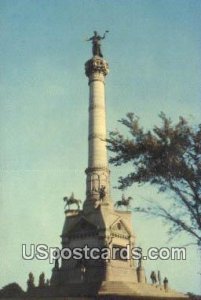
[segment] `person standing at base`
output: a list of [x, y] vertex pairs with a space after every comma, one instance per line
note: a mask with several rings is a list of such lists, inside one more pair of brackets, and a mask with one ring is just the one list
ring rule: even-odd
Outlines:
[[168, 289], [168, 280], [166, 276], [163, 281], [164, 287], [164, 289], [167, 293]]

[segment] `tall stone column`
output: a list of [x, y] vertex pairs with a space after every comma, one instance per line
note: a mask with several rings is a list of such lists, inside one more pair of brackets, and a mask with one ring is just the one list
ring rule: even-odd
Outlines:
[[86, 75], [89, 79], [89, 108], [88, 151], [88, 168], [86, 169], [87, 179], [86, 196], [85, 207], [91, 205], [95, 207], [100, 204], [107, 206], [111, 206], [112, 202], [110, 198], [109, 183], [109, 174], [107, 154], [106, 143], [106, 130], [105, 95], [105, 76], [108, 74], [109, 70], [107, 62], [102, 58], [98, 56], [94, 56], [94, 57], [86, 62], [85, 67], [85, 71]]

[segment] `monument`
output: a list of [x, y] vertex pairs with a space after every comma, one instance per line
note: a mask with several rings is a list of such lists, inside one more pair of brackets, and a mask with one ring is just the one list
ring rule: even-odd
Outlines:
[[[72, 250], [76, 248], [84, 249], [86, 246], [90, 249], [109, 249], [111, 254], [115, 249], [119, 251], [126, 248], [133, 249], [136, 243], [135, 235], [132, 227], [131, 214], [130, 210], [124, 211], [118, 209], [121, 205], [128, 206], [131, 199], [130, 196], [127, 200], [123, 194], [122, 200], [118, 201], [114, 207], [110, 191], [110, 173], [108, 165], [106, 142], [106, 119], [105, 96], [105, 79], [109, 71], [109, 67], [107, 62], [103, 57], [101, 49], [101, 41], [105, 38], [107, 31], [102, 37], [95, 31], [93, 36], [87, 40], [92, 42], [92, 58], [85, 63], [85, 73], [88, 79], [89, 91], [89, 116], [88, 139], [88, 166], [86, 170], [86, 198], [83, 205], [83, 209], [80, 209], [80, 200], [76, 199], [73, 194], [69, 197], [63, 197], [67, 207], [65, 211], [65, 220], [61, 237], [62, 241], [62, 249], [68, 248]], [[145, 273], [141, 260], [136, 264], [135, 260], [128, 257], [123, 257], [118, 254], [113, 260], [107, 254], [105, 258], [99, 257], [97, 259], [87, 258], [82, 255], [77, 259], [70, 257], [69, 259], [61, 258], [61, 261], [57, 259], [53, 268], [50, 286], [53, 294], [72, 297], [106, 295], [128, 295], [132, 296], [141, 295], [148, 295], [154, 297], [164, 297], [181, 298], [185, 295], [164, 288], [161, 284], [155, 284], [151, 285], [146, 283]]]

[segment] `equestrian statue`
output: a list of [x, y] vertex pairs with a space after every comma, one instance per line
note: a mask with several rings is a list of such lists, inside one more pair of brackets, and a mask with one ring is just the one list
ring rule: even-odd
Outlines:
[[66, 195], [63, 199], [63, 200], [66, 204], [65, 203], [64, 210], [67, 206], [68, 209], [70, 209], [70, 207], [72, 204], [76, 204], [78, 208], [79, 211], [80, 209], [81, 200], [74, 198], [74, 193], [72, 193], [70, 197], [66, 197]]
[[125, 198], [124, 193], [122, 196], [122, 199], [117, 201], [116, 200], [115, 207], [119, 208], [118, 207], [124, 206], [128, 208], [126, 209], [130, 208], [130, 201], [134, 199], [133, 198], [129, 196], [128, 198]]

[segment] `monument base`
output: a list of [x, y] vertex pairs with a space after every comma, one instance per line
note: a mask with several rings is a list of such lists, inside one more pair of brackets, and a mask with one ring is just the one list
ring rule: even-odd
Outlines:
[[[66, 286], [50, 287], [52, 286], [41, 288], [35, 288], [23, 297], [17, 298], [26, 300], [31, 298], [35, 300], [47, 299], [62, 300], [83, 300], [88, 299], [93, 300], [98, 299], [103, 300], [103, 299], [107, 300], [140, 299], [147, 299], [152, 300], [156, 299], [160, 300], [165, 299], [163, 300], [173, 299], [177, 300], [181, 299], [189, 299], [188, 296], [178, 292], [171, 289], [165, 291], [163, 286], [146, 284], [147, 283], [139, 283], [115, 281], [103, 281], [102, 283], [94, 282], [90, 284], [90, 290], [89, 286], [86, 282], [80, 283], [71, 283]], [[13, 297], [12, 299], [17, 299]]]

